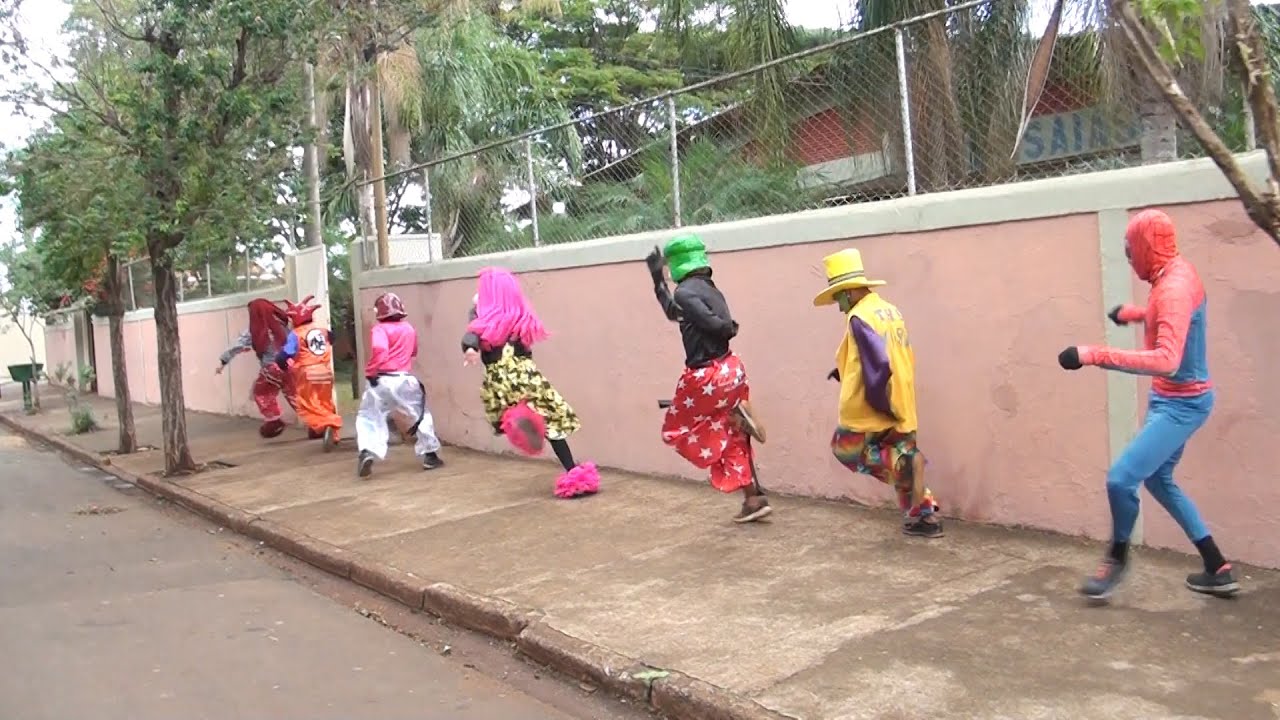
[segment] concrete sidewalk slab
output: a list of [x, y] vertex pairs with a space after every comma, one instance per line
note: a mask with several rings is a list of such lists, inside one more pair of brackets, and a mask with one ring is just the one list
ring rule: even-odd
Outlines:
[[[1280, 573], [1241, 567], [1243, 596], [1227, 601], [1193, 595], [1181, 581], [1199, 562], [1191, 556], [1137, 549], [1134, 574], [1110, 607], [1088, 608], [1074, 592], [1083, 574], [1093, 568], [1101, 548], [1065, 537], [950, 522], [946, 539], [930, 542], [900, 536], [895, 514], [796, 498], [777, 498], [774, 522], [738, 527], [728, 521], [738, 502], [701, 485], [605, 470], [601, 495], [566, 502], [551, 497], [556, 465], [445, 448], [446, 468], [423, 473], [408, 447], [394, 447], [369, 481], [356, 480], [351, 449], [325, 455], [296, 428], [272, 442], [257, 438], [254, 420], [188, 415], [198, 460], [220, 459], [236, 466], [178, 479], [178, 485], [342, 552], [356, 566], [365, 561], [396, 569], [410, 586], [445, 583], [539, 613], [521, 641], [531, 648], [557, 633], [651, 667], [682, 673], [794, 718], [1215, 718], [1241, 720], [1280, 718]], [[70, 426], [66, 412], [47, 399], [43, 415], [7, 417], [48, 433]], [[651, 701], [675, 706], [681, 690], [697, 683], [672, 677], [655, 683]], [[111, 461], [139, 475], [159, 471], [162, 457], [154, 452]], [[95, 453], [110, 448], [113, 430], [67, 439]], [[158, 417], [139, 423], [140, 442], [159, 445]], [[100, 418], [113, 418], [110, 400], [91, 399]]]

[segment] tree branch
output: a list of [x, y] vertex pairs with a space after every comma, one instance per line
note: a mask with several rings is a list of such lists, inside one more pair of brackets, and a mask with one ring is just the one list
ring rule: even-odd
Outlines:
[[[1190, 130], [1236, 191], [1250, 218], [1280, 245], [1280, 207], [1275, 190], [1276, 166], [1273, 159], [1269, 192], [1259, 192], [1247, 178], [1232, 152], [1218, 136], [1179, 86], [1170, 68], [1160, 55], [1157, 47], [1128, 0], [1112, 0], [1112, 11], [1124, 35], [1150, 80], [1156, 83], [1165, 99], [1185, 126]], [[1274, 94], [1272, 92], [1270, 109], [1271, 127], [1264, 130], [1276, 138]], [[1260, 82], [1250, 74], [1250, 95], [1261, 94], [1270, 91], [1268, 78], [1266, 88], [1257, 88], [1252, 84]], [[1249, 53], [1248, 40], [1237, 35], [1235, 48], [1238, 53]], [[1246, 0], [1232, 0], [1232, 15], [1236, 4], [1243, 4], [1247, 13], [1251, 11]], [[1240, 18], [1233, 18], [1233, 27], [1240, 27]]]

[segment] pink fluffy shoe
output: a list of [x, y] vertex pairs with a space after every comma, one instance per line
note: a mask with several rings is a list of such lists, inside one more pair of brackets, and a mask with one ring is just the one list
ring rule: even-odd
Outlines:
[[501, 431], [515, 449], [521, 453], [530, 456], [538, 456], [543, 450], [546, 431], [546, 420], [525, 402], [522, 401], [504, 411], [501, 421]]
[[597, 467], [594, 463], [588, 462], [578, 465], [558, 478], [555, 487], [555, 495], [563, 500], [598, 493], [600, 485], [600, 478]]

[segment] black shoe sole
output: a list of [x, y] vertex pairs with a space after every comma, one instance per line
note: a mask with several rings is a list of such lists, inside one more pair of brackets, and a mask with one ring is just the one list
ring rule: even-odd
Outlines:
[[1240, 587], [1238, 582], [1234, 582], [1224, 585], [1206, 586], [1202, 586], [1187, 582], [1186, 586], [1194, 592], [1207, 595], [1223, 598], [1231, 597], [1239, 593]]
[[374, 461], [373, 457], [367, 457], [365, 458], [361, 458], [358, 463], [358, 477], [363, 478], [368, 478], [371, 474]]
[[945, 537], [945, 532], [939, 524], [936, 530], [929, 531], [919, 530], [914, 526], [904, 526], [902, 530], [903, 534], [912, 537], [918, 537], [928, 539], [935, 539]]

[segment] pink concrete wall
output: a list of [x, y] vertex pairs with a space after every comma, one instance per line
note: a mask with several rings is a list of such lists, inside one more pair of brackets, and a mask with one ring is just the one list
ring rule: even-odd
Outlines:
[[65, 365], [72, 373], [73, 379], [77, 370], [75, 335], [75, 323], [69, 322], [54, 324], [44, 324], [44, 348], [45, 352], [44, 369], [47, 374], [51, 374], [58, 370], [60, 365]]
[[[1252, 224], [1236, 201], [1166, 207], [1178, 227], [1182, 251], [1196, 264], [1208, 293], [1209, 368], [1217, 389], [1214, 412], [1204, 428], [1191, 440], [1175, 477], [1196, 502], [1220, 545], [1230, 556], [1274, 567], [1280, 566], [1280, 517], [1273, 510], [1280, 505], [1280, 483], [1276, 482], [1275, 469], [1280, 463], [1280, 417], [1272, 404], [1280, 400], [1280, 378], [1274, 370], [1280, 351], [1280, 338], [1275, 331], [1280, 309], [1275, 243]], [[1157, 546], [1187, 549], [1187, 538], [1150, 497], [1144, 496], [1146, 542]], [[1146, 300], [1146, 286], [1139, 283], [1135, 296], [1140, 303]], [[1149, 384], [1142, 385], [1143, 399]]]
[[[247, 309], [240, 305], [231, 308], [179, 315], [180, 348], [182, 353], [185, 403], [188, 409], [222, 414], [256, 416], [258, 411], [252, 401], [250, 389], [257, 372], [257, 361], [250, 355], [238, 355], [221, 377], [215, 374], [219, 356], [248, 325]], [[125, 320], [124, 341], [130, 391], [135, 402], [158, 405], [160, 401], [155, 324], [152, 318]], [[99, 381], [99, 395], [114, 397], [108, 325], [95, 322], [95, 356]], [[292, 421], [293, 417], [286, 408], [286, 420]]]
[[[891, 282], [883, 293], [908, 316], [918, 361], [923, 445], [930, 458], [929, 482], [948, 513], [988, 522], [1024, 524], [1078, 534], [1104, 532], [1102, 476], [1107, 465], [1106, 387], [1101, 373], [1064, 377], [1055, 360], [1065, 338], [1098, 336], [1103, 332], [1096, 216], [1091, 214], [978, 228], [864, 238], [857, 241], [871, 274]], [[640, 262], [526, 274], [522, 282], [554, 336], [535, 352], [540, 366], [583, 417], [584, 428], [573, 440], [577, 456], [628, 470], [704, 478], [660, 443], [657, 398], [669, 397], [683, 361], [678, 331], [658, 310], [644, 265]], [[837, 311], [812, 308], [811, 298], [823, 285], [821, 257], [849, 244], [834, 242], [716, 254], [717, 282], [730, 298], [743, 330], [734, 345], [748, 367], [755, 403], [770, 428], [770, 443], [759, 451], [759, 464], [765, 486], [782, 492], [887, 504], [892, 494], [870, 478], [851, 475], [833, 460], [827, 447], [836, 413], [836, 386], [825, 379], [843, 330]], [[458, 280], [398, 288], [421, 331], [420, 366], [440, 434], [446, 441], [487, 450], [502, 449], [485, 422], [478, 397], [479, 369], [462, 367], [459, 346], [475, 281]], [[378, 289], [365, 289], [361, 304], [368, 308]], [[1016, 276], [994, 270], [999, 267], [1026, 268]]]
[[[917, 357], [922, 446], [929, 458], [928, 480], [948, 515], [997, 524], [1022, 525], [1096, 538], [1110, 535], [1104, 485], [1109, 459], [1105, 372], [1064, 373], [1055, 358], [1067, 344], [1101, 342], [1104, 332], [1097, 215], [1091, 214], [857, 239], [871, 275], [890, 281], [882, 293], [906, 313]], [[1268, 405], [1280, 396], [1280, 379], [1268, 369], [1280, 355], [1280, 339], [1267, 330], [1280, 315], [1273, 246], [1232, 200], [1166, 207], [1180, 228], [1184, 252], [1200, 267], [1209, 295], [1210, 362], [1219, 393], [1213, 417], [1187, 449], [1178, 477], [1234, 559], [1280, 567], [1280, 492], [1270, 470], [1280, 463], [1280, 419]], [[572, 440], [578, 457], [633, 471], [704, 478], [659, 442], [656, 399], [669, 396], [682, 360], [678, 330], [661, 317], [646, 272], [637, 262], [528, 273], [521, 280], [554, 336], [535, 351], [540, 366], [582, 415], [585, 428]], [[825, 379], [843, 328], [835, 311], [812, 308], [811, 297], [822, 284], [821, 257], [854, 242], [830, 242], [714, 254], [717, 282], [729, 297], [743, 331], [734, 345], [747, 364], [755, 403], [768, 425], [771, 441], [759, 451], [764, 485], [788, 493], [888, 504], [891, 493], [869, 478], [850, 475], [831, 459], [827, 445], [836, 411], [836, 386]], [[475, 282], [469, 279], [397, 287], [421, 332], [419, 366], [441, 437], [448, 442], [499, 453], [506, 450], [487, 427], [478, 398], [479, 369], [461, 367], [459, 344]], [[1144, 501], [1146, 543], [1188, 551], [1184, 535], [1148, 496]], [[373, 319], [369, 305], [382, 288], [362, 289], [364, 333]], [[1136, 401], [1144, 405], [1148, 384], [1140, 381]], [[1135, 281], [1135, 298], [1145, 302], [1146, 286]]]

